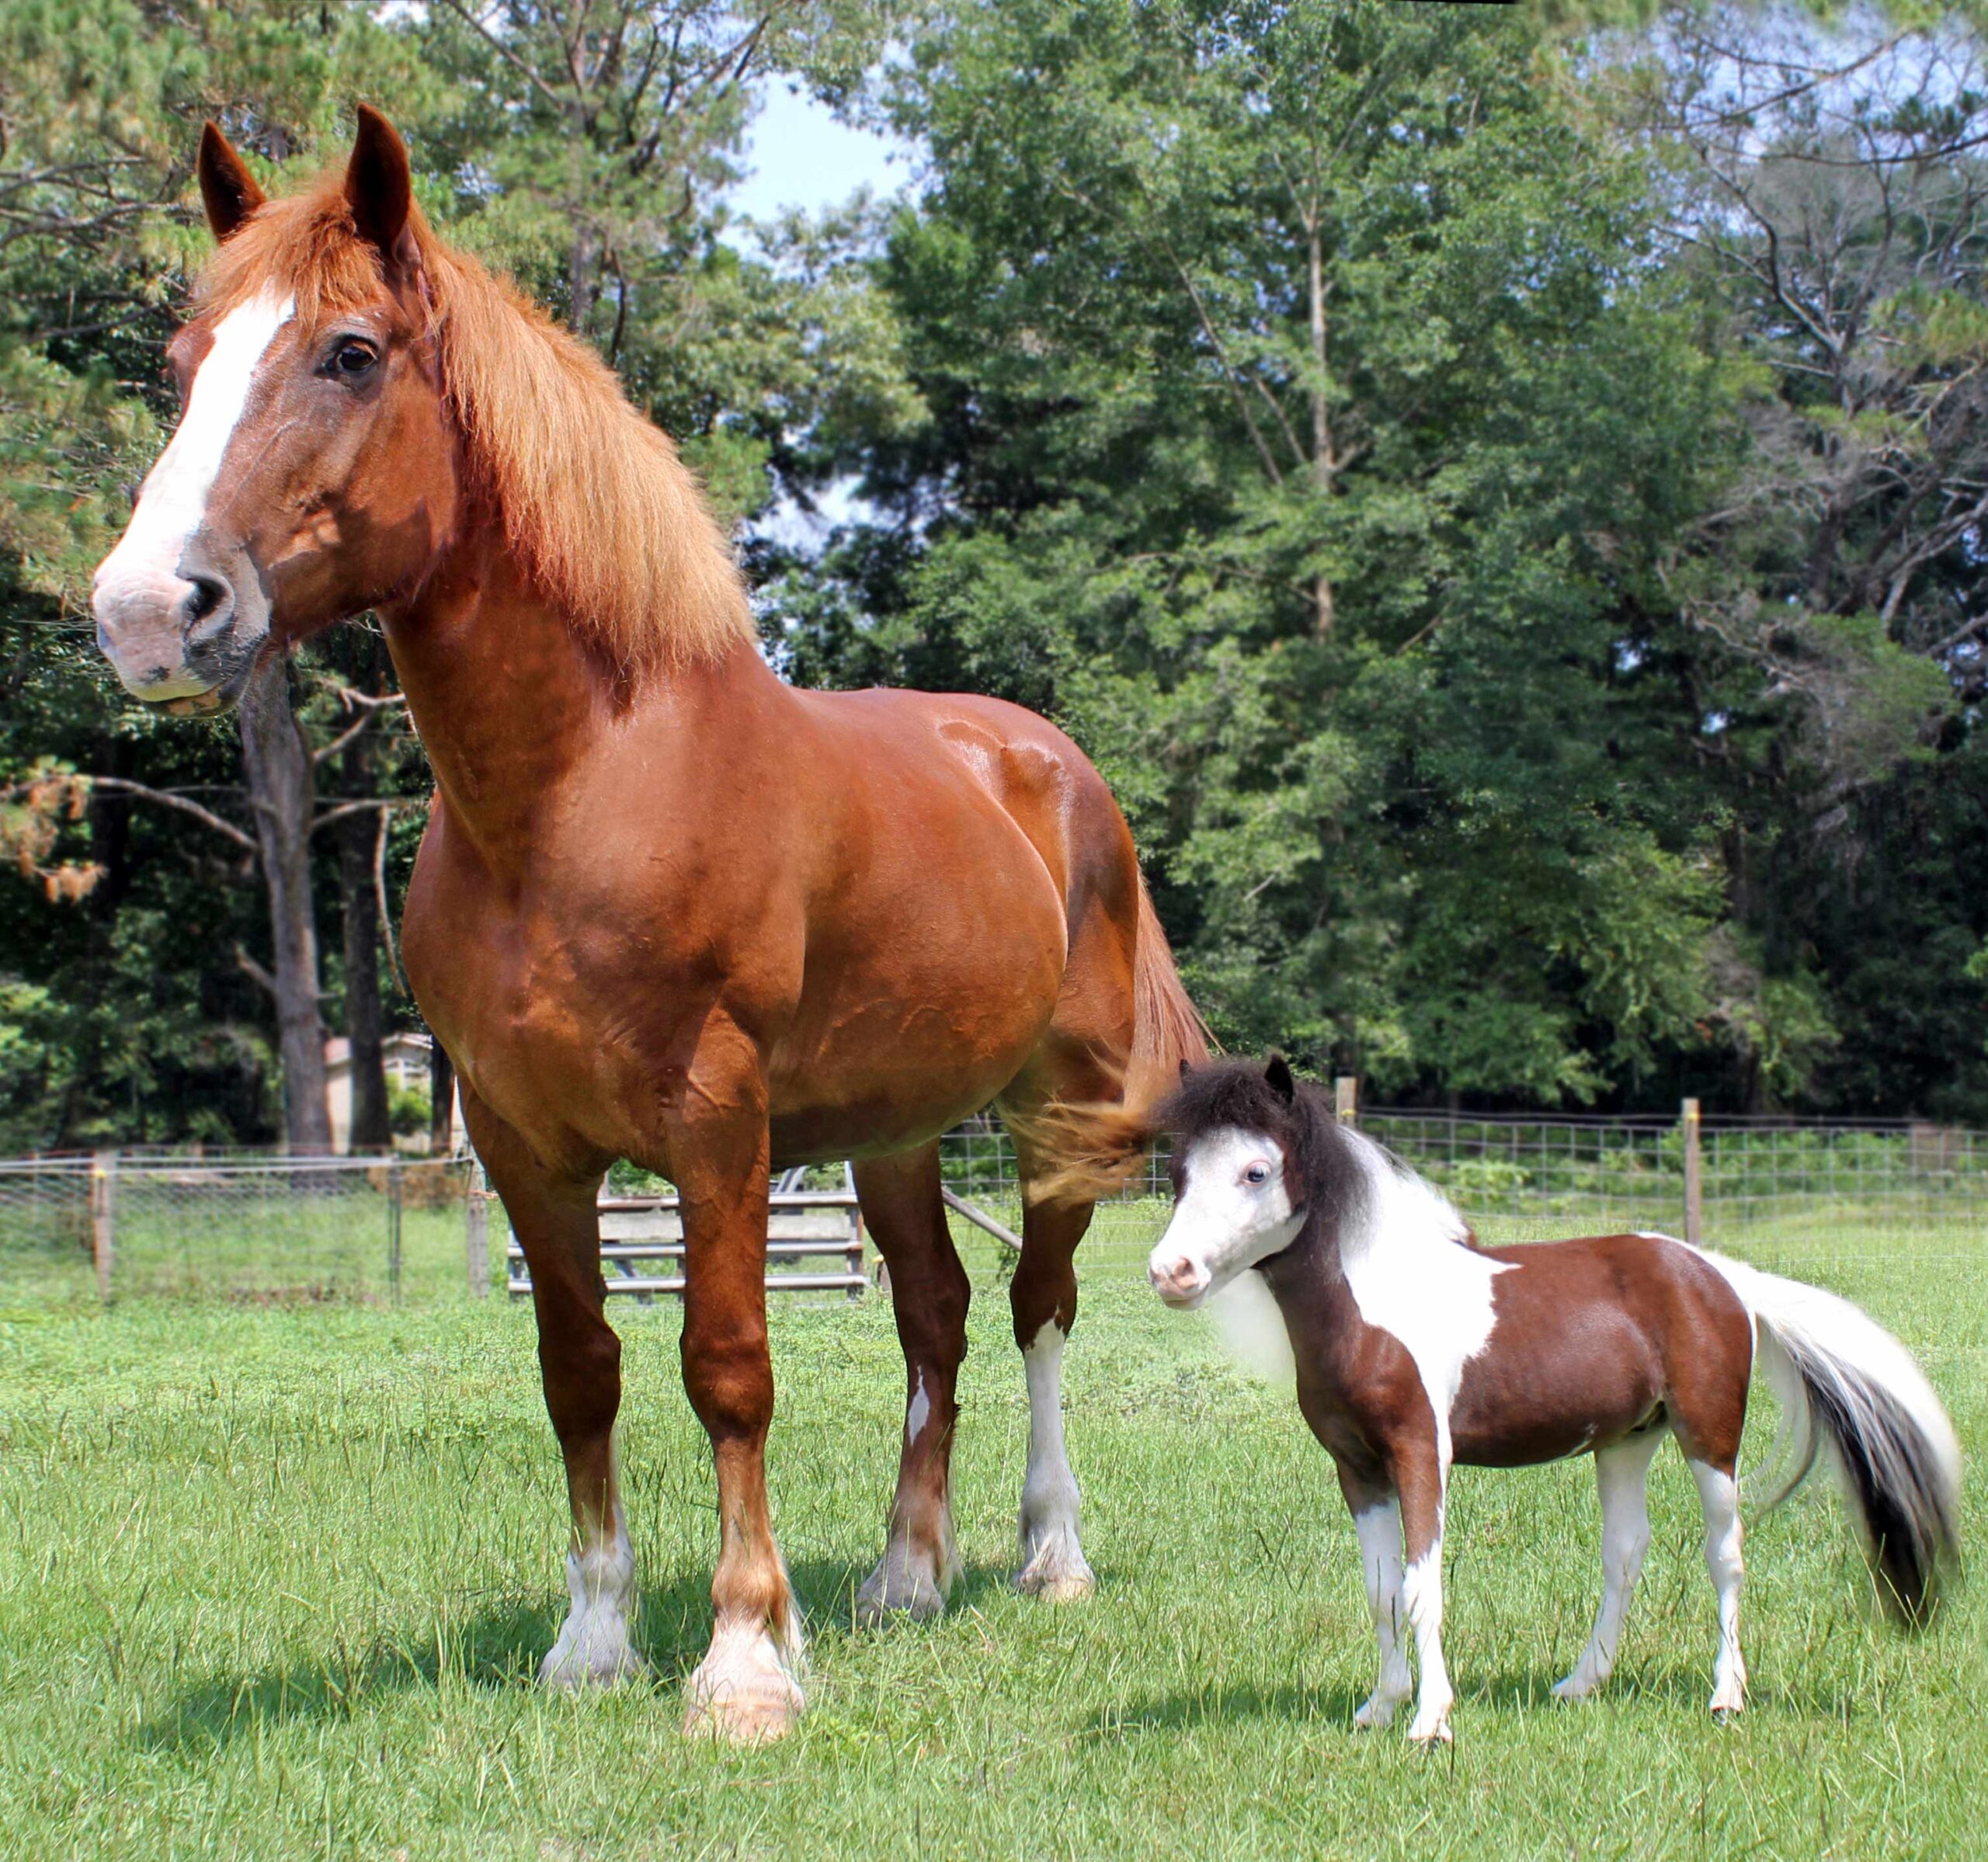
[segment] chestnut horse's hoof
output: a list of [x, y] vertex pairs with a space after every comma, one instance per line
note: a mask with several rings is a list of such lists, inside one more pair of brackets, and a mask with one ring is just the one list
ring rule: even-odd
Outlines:
[[621, 1682], [643, 1679], [650, 1673], [646, 1662], [624, 1641], [613, 1645], [568, 1647], [562, 1640], [543, 1661], [538, 1674], [540, 1684], [558, 1691], [574, 1691], [615, 1686]]
[[[792, 1728], [805, 1704], [801, 1690], [791, 1669], [790, 1659], [763, 1625], [735, 1622], [718, 1626], [709, 1651], [687, 1683], [685, 1731], [741, 1744], [759, 1743], [782, 1737]], [[799, 1657], [797, 1641], [791, 1659]]]
[[961, 1570], [948, 1529], [937, 1553], [923, 1552], [894, 1537], [880, 1561], [860, 1589], [856, 1599], [855, 1618], [858, 1628], [879, 1628], [896, 1617], [926, 1621], [944, 1613]]

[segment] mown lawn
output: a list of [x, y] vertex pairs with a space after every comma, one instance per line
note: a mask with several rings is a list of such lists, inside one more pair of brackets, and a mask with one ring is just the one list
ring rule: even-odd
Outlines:
[[[462, 1299], [437, 1265], [420, 1306], [124, 1301], [106, 1313], [41, 1280], [0, 1293], [0, 1853], [10, 1857], [868, 1856], [1972, 1857], [1983, 1853], [1988, 1639], [1978, 1585], [1916, 1641], [1878, 1622], [1837, 1502], [1820, 1482], [1752, 1534], [1746, 1624], [1753, 1710], [1729, 1728], [1705, 1715], [1713, 1632], [1689, 1480], [1667, 1450], [1653, 1484], [1656, 1539], [1618, 1677], [1603, 1699], [1563, 1709], [1546, 1692], [1579, 1651], [1596, 1600], [1597, 1525], [1587, 1464], [1458, 1476], [1451, 1512], [1449, 1659], [1460, 1693], [1454, 1753], [1427, 1759], [1393, 1734], [1349, 1732], [1372, 1662], [1353, 1539], [1326, 1463], [1284, 1396], [1230, 1367], [1205, 1326], [1162, 1312], [1135, 1276], [1151, 1214], [1131, 1209], [1093, 1263], [1068, 1371], [1070, 1425], [1099, 1596], [1060, 1611], [1020, 1601], [1006, 1587], [1027, 1415], [996, 1260], [980, 1249], [956, 1475], [967, 1584], [941, 1624], [852, 1634], [850, 1600], [878, 1546], [901, 1419], [899, 1359], [885, 1302], [790, 1301], [775, 1308], [780, 1402], [771, 1471], [781, 1538], [812, 1629], [812, 1711], [784, 1745], [741, 1753], [683, 1738], [677, 1691], [706, 1634], [712, 1489], [705, 1449], [677, 1384], [675, 1305], [627, 1309], [624, 1456], [655, 1684], [579, 1700], [545, 1697], [527, 1681], [558, 1621], [564, 1502], [524, 1311]], [[1923, 1231], [1837, 1236], [1816, 1267], [1919, 1349], [1972, 1450], [1988, 1441], [1988, 1248]], [[1977, 1543], [1988, 1520], [1971, 1481], [1965, 1527]]]

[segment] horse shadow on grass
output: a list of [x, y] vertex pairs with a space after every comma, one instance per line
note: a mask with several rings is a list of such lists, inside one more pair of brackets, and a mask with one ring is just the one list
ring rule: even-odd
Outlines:
[[[1118, 1739], [1131, 1735], [1180, 1732], [1201, 1727], [1230, 1727], [1258, 1721], [1304, 1722], [1354, 1733], [1353, 1716], [1368, 1697], [1368, 1687], [1242, 1683], [1226, 1686], [1212, 1680], [1201, 1687], [1116, 1703], [1093, 1714], [1078, 1732], [1080, 1738], [1093, 1740]], [[1709, 1672], [1701, 1679], [1673, 1669], [1646, 1675], [1621, 1673], [1588, 1702], [1562, 1703], [1550, 1691], [1559, 1675], [1533, 1669], [1508, 1669], [1485, 1677], [1451, 1676], [1458, 1691], [1452, 1722], [1464, 1721], [1474, 1712], [1487, 1710], [1576, 1714], [1640, 1701], [1660, 1701], [1705, 1718], [1711, 1684]], [[1750, 1712], [1774, 1712], [1780, 1703], [1772, 1691], [1750, 1694]], [[1412, 1700], [1402, 1705], [1394, 1728], [1396, 1736], [1413, 1711]]]
[[[565, 1600], [549, 1593], [530, 1600], [516, 1597], [375, 1633], [356, 1646], [335, 1632], [328, 1646], [290, 1661], [244, 1673], [220, 1672], [181, 1687], [163, 1708], [140, 1725], [136, 1739], [149, 1749], [183, 1753], [215, 1751], [273, 1725], [353, 1721], [392, 1694], [460, 1684], [492, 1695], [533, 1687], [540, 1662], [555, 1638], [565, 1613]], [[651, 1672], [638, 1686], [662, 1697], [675, 1694], [704, 1655], [712, 1631], [709, 1572], [686, 1570], [661, 1582], [642, 1586], [634, 1640]], [[853, 1632], [855, 1595], [870, 1566], [822, 1558], [790, 1565], [790, 1577], [812, 1639]], [[952, 1607], [969, 1607], [1007, 1587], [1006, 1572], [992, 1565], [969, 1565], [954, 1587]]]

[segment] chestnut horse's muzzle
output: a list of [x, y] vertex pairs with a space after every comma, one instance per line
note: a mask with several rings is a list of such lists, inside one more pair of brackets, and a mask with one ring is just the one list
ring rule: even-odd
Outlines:
[[129, 537], [98, 568], [92, 599], [99, 646], [127, 690], [141, 700], [182, 712], [221, 709], [238, 697], [268, 637], [267, 604], [252, 567], [193, 544], [172, 556], [127, 547]]

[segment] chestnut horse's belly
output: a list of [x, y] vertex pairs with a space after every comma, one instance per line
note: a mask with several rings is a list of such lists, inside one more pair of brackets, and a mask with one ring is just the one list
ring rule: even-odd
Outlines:
[[[998, 797], [949, 759], [902, 783], [879, 784], [891, 807], [836, 810], [835, 832], [798, 835], [801, 846], [668, 836], [641, 821], [621, 846], [605, 834], [589, 848], [586, 868], [502, 895], [441, 808], [426, 837], [408, 909], [407, 961], [425, 1013], [478, 1095], [547, 1159], [621, 1155], [666, 1171], [669, 1106], [694, 1085], [714, 1030], [729, 1027], [757, 1050], [767, 1092], [772, 1158], [776, 1165], [888, 1153], [923, 1141], [990, 1102], [1025, 1065], [1054, 1015], [1068, 954], [1068, 902], [1037, 846]], [[888, 750], [871, 766], [891, 773]]]

